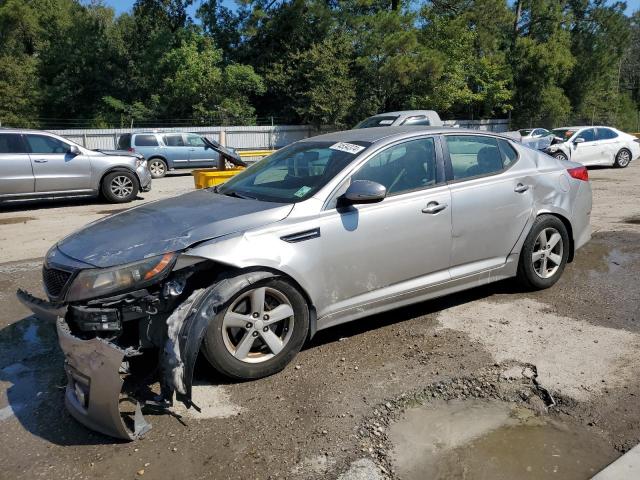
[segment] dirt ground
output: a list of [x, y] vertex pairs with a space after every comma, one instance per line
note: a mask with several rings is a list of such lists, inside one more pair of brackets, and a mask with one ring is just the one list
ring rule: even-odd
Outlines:
[[[445, 400], [506, 402], [580, 430], [583, 436], [594, 435], [609, 448], [600, 448], [602, 467], [640, 441], [640, 381], [637, 376], [640, 358], [640, 161], [625, 169], [590, 169], [594, 197], [592, 241], [578, 253], [554, 288], [539, 292], [523, 292], [510, 280], [369, 318], [320, 332], [284, 372], [256, 382], [228, 383], [200, 361], [196, 374], [195, 402], [203, 406], [202, 413], [182, 412], [182, 423], [172, 416], [147, 416], [154, 428], [144, 439], [131, 443], [117, 442], [79, 426], [63, 407], [64, 372], [53, 326], [34, 319], [14, 298], [18, 286], [40, 294], [41, 257], [56, 240], [87, 223], [122, 207], [84, 200], [16, 205], [0, 210], [0, 439], [0, 479], [50, 479], [218, 478], [243, 479], [292, 478], [339, 478], [343, 480], [399, 478], [404, 470], [398, 459], [398, 426], [412, 417], [412, 408]], [[180, 175], [154, 181], [153, 190], [135, 204], [181, 193], [192, 188], [191, 176]]]

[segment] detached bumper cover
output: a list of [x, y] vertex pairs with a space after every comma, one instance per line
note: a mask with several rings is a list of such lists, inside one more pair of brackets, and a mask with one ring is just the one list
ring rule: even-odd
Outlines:
[[152, 178], [149, 170], [146, 163], [142, 166], [141, 166], [136, 169], [136, 173], [139, 179], [140, 185], [140, 191], [147, 192], [151, 190]]
[[136, 405], [132, 428], [127, 428], [120, 413], [119, 404], [123, 381], [120, 377], [119, 370], [125, 355], [125, 351], [101, 338], [85, 340], [73, 336], [63, 318], [58, 318], [57, 323], [57, 330], [60, 346], [65, 356], [65, 368], [68, 379], [65, 395], [65, 403], [72, 416], [81, 423], [94, 430], [113, 437], [129, 440], [137, 439], [152, 427], [143, 418], [139, 404]]
[[65, 357], [65, 369], [68, 381], [65, 391], [65, 405], [75, 419], [89, 428], [110, 436], [127, 440], [135, 440], [152, 428], [144, 419], [140, 407], [137, 403], [129, 427], [124, 421], [119, 409], [123, 381], [119, 374], [121, 365], [126, 353], [123, 349], [99, 337], [86, 340], [77, 337], [72, 334], [64, 318], [68, 306], [56, 304], [39, 299], [20, 289], [17, 293], [18, 299], [40, 319], [56, 322], [58, 340]]

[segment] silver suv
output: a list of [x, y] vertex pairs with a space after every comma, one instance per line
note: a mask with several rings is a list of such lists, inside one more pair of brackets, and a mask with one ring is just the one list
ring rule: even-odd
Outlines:
[[114, 203], [122, 203], [132, 201], [139, 191], [149, 191], [151, 187], [151, 177], [146, 161], [142, 155], [124, 151], [90, 150], [54, 134], [42, 131], [9, 129], [0, 129], [0, 201], [26, 199], [43, 197], [82, 196], [96, 196], [101, 195], [108, 201]]

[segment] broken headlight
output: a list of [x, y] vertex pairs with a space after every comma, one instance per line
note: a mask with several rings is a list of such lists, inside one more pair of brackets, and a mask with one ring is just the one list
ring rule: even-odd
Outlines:
[[66, 300], [70, 302], [105, 296], [110, 294], [144, 287], [157, 282], [166, 276], [170, 271], [176, 257], [176, 253], [168, 253], [163, 255], [149, 258], [139, 262], [103, 269], [88, 269], [80, 271], [69, 289]]

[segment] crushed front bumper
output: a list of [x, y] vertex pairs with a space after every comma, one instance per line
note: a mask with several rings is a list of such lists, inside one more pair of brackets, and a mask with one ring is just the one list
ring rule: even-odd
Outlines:
[[119, 373], [127, 352], [107, 340], [97, 337], [85, 340], [73, 335], [64, 318], [65, 307], [40, 300], [23, 291], [18, 291], [17, 296], [22, 303], [33, 311], [36, 316], [44, 320], [55, 320], [59, 344], [65, 357], [65, 369], [68, 381], [65, 391], [65, 403], [68, 410], [75, 419], [89, 428], [110, 436], [127, 440], [135, 440], [151, 429], [151, 425], [144, 420], [139, 403], [135, 402], [135, 409], [126, 423], [120, 410], [123, 381]]
[[101, 338], [97, 337], [87, 340], [80, 339], [72, 334], [64, 319], [57, 318], [57, 331], [60, 346], [65, 356], [65, 370], [67, 374], [68, 382], [65, 393], [65, 403], [72, 416], [81, 423], [94, 430], [113, 437], [129, 440], [135, 440], [152, 428], [143, 418], [140, 405], [136, 402], [132, 425], [126, 425], [120, 412], [120, 395], [123, 383], [119, 373], [126, 352], [120, 348]]

